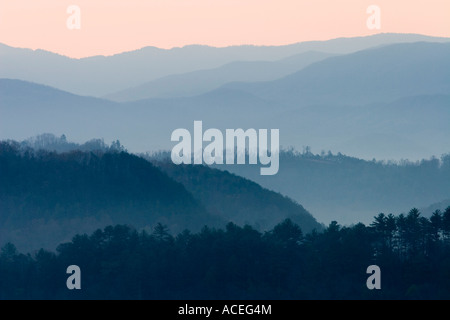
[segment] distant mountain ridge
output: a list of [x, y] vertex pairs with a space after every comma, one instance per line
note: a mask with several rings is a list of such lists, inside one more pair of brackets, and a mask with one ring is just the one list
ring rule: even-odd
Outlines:
[[148, 82], [138, 86], [103, 96], [107, 99], [120, 102], [141, 100], [152, 98], [173, 98], [194, 96], [203, 94], [216, 89], [225, 84], [238, 81], [243, 82], [266, 81], [278, 79], [301, 69], [313, 63], [327, 58], [334, 55], [328, 53], [309, 51], [282, 60], [274, 61], [240, 61], [232, 62], [218, 68], [205, 70], [193, 71], [188, 73], [171, 75]]
[[450, 128], [447, 124], [450, 120], [449, 96], [450, 88], [450, 43], [419, 42], [391, 45], [328, 58], [310, 65], [298, 72], [275, 81], [246, 83], [232, 83], [200, 95], [189, 97], [155, 98], [122, 103], [97, 98], [78, 96], [39, 84], [7, 79], [0, 80], [0, 139], [12, 138], [22, 140], [43, 132], [53, 132], [59, 135], [66, 134], [76, 141], [85, 141], [94, 136], [103, 138], [108, 141], [119, 138], [131, 152], [144, 152], [154, 150], [166, 150], [174, 146], [170, 139], [172, 131], [179, 128], [190, 128], [195, 120], [203, 120], [205, 127], [223, 129], [230, 128], [278, 128], [281, 132], [281, 146], [292, 146], [299, 150], [308, 145], [314, 147], [316, 152], [323, 150], [343, 153], [366, 159], [403, 159], [417, 160], [434, 155], [438, 156], [450, 150]]
[[441, 42], [448, 42], [450, 39], [411, 34], [378, 34], [374, 36], [350, 38], [341, 38], [325, 41], [314, 41], [276, 47], [240, 46], [221, 48], [194, 45], [167, 50], [151, 47], [106, 57], [97, 56], [80, 59], [73, 59], [42, 50], [36, 50], [13, 48], [6, 45], [0, 45], [0, 78], [8, 78], [40, 83], [80, 95], [102, 96], [142, 84], [168, 75], [179, 74], [200, 70], [216, 68], [235, 61], [275, 61], [309, 51], [319, 51], [335, 54], [346, 54], [369, 48], [397, 43], [424, 41]]
[[[231, 166], [222, 166], [221, 170], [227, 170], [235, 174], [251, 180], [270, 190], [279, 192], [297, 201], [309, 209], [319, 221], [328, 224], [334, 219], [344, 224], [350, 224], [358, 222], [369, 223], [375, 215], [382, 212], [386, 214], [398, 212], [404, 212], [412, 207], [422, 208], [447, 198], [450, 193], [450, 152], [440, 158], [434, 158], [417, 162], [388, 162], [368, 161], [340, 154], [324, 153], [320, 155], [305, 149], [305, 152], [283, 151], [280, 156], [280, 170], [278, 174], [270, 177], [260, 176], [258, 170], [251, 165]], [[446, 201], [431, 207], [434, 209], [446, 210]], [[430, 209], [423, 209], [424, 214], [431, 215]]]
[[248, 92], [265, 99], [293, 106], [302, 106], [314, 104], [357, 105], [378, 102], [390, 102], [397, 99], [413, 95], [430, 94], [448, 94], [450, 90], [450, 43], [435, 43], [420, 42], [407, 44], [398, 44], [365, 50], [346, 55], [332, 57], [315, 63], [293, 74], [272, 82], [255, 83], [231, 84], [227, 87]]

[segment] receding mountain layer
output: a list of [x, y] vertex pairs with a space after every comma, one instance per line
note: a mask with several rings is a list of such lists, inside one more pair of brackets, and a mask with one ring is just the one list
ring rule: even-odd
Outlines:
[[[41, 247], [52, 248], [77, 233], [91, 232], [110, 224], [128, 224], [140, 229], [150, 229], [158, 222], [168, 225], [172, 232], [180, 232], [185, 229], [200, 230], [203, 226], [220, 227], [231, 221], [242, 225], [247, 223], [258, 226], [262, 231], [268, 230], [284, 219], [291, 218], [300, 224], [305, 233], [322, 227], [302, 206], [274, 192], [266, 190], [254, 183], [240, 177], [206, 167], [176, 167], [167, 163], [158, 163], [158, 168], [145, 159], [121, 151], [118, 142], [102, 151], [72, 151], [61, 153], [25, 148], [28, 143], [0, 142], [0, 152], [0, 243], [11, 241], [24, 250], [37, 249]], [[78, 148], [76, 144], [67, 143], [64, 137], [59, 140], [52, 138], [50, 148], [60, 148], [67, 150], [68, 145]], [[96, 144], [91, 143], [81, 146], [86, 149]], [[41, 138], [41, 147], [45, 147]]]
[[449, 38], [440, 38], [411, 34], [379, 34], [374, 36], [351, 38], [342, 38], [326, 41], [316, 41], [299, 43], [291, 45], [274, 47], [246, 46], [238, 46], [222, 48], [195, 45], [167, 50], [153, 47], [148, 47], [107, 57], [99, 56], [80, 59], [73, 59], [42, 50], [36, 50], [13, 48], [3, 44], [0, 45], [0, 78], [11, 78], [40, 83], [81, 95], [102, 96], [107, 94], [139, 85], [168, 75], [179, 74], [200, 70], [216, 68], [235, 61], [273, 61], [287, 58], [294, 55], [310, 51], [319, 51], [338, 54], [345, 54], [386, 44], [423, 41], [448, 42]]

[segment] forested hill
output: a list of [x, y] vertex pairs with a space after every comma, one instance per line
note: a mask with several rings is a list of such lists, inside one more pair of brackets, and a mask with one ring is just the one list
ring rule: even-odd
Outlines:
[[280, 221], [288, 218], [300, 225], [303, 231], [308, 233], [314, 230], [319, 231], [324, 229], [309, 212], [301, 205], [279, 193], [267, 190], [254, 182], [233, 174], [206, 166], [174, 165], [170, 160], [154, 161], [155, 165], [159, 167], [176, 181], [182, 183], [195, 198], [202, 202], [211, 213], [220, 216], [228, 221], [232, 221], [241, 225], [248, 224], [262, 230], [268, 230], [272, 228]]
[[13, 241], [21, 248], [53, 247], [62, 241], [67, 241], [76, 233], [90, 232], [111, 223], [124, 223], [140, 228], [153, 227], [155, 223], [160, 222], [170, 225], [177, 233], [187, 227], [198, 231], [205, 224], [217, 225], [225, 222], [208, 214], [202, 205], [198, 203], [186, 189], [144, 159], [122, 152], [109, 153], [76, 151], [60, 154], [44, 151], [22, 150], [18, 144], [1, 142], [0, 147], [0, 229], [0, 242]]
[[[279, 194], [265, 189], [253, 182], [231, 174], [203, 166], [177, 166], [167, 163], [159, 163], [157, 167], [145, 159], [126, 153], [120, 143], [115, 141], [110, 148], [100, 142], [82, 146], [89, 150], [91, 145], [102, 146], [103, 151], [72, 151], [60, 153], [29, 148], [30, 143], [0, 142], [0, 245], [10, 240], [23, 252], [42, 248], [55, 249], [57, 244], [70, 240], [73, 235], [92, 232], [111, 224], [127, 224], [140, 230], [153, 228], [156, 223], [160, 222], [168, 226], [171, 232], [177, 233], [187, 229], [198, 232], [203, 226], [222, 227], [229, 221], [239, 225], [250, 224], [262, 231], [270, 230], [281, 220], [289, 218], [298, 223], [305, 233], [324, 228], [302, 206]], [[47, 146], [35, 141], [32, 145]], [[58, 150], [67, 150], [61, 146], [58, 141]]]

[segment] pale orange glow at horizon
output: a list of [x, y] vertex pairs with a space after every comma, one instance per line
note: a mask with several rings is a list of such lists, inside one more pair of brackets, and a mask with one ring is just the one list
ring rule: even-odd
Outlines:
[[[15, 47], [42, 49], [77, 58], [96, 55], [108, 55], [137, 49], [147, 46], [163, 48], [179, 47], [192, 44], [200, 44], [220, 47], [245, 44], [260, 45], [280, 45], [313, 40], [327, 40], [332, 38], [362, 36], [378, 33], [415, 33], [433, 36], [450, 37], [450, 0], [394, 0], [241, 0], [28, 0], [0, 1], [0, 42]], [[78, 5], [81, 9], [81, 30], [69, 30], [66, 26], [66, 21], [69, 16], [66, 12], [68, 5]], [[381, 9], [381, 30], [369, 30], [365, 24], [369, 15], [365, 10], [371, 5], [378, 5]]]

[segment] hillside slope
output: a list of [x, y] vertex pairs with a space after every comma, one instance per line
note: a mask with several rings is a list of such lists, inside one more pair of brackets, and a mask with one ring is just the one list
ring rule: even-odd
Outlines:
[[204, 166], [181, 165], [177, 166], [166, 160], [154, 163], [171, 177], [185, 186], [211, 213], [229, 221], [242, 225], [247, 223], [263, 231], [271, 230], [279, 221], [289, 218], [300, 226], [303, 232], [308, 233], [315, 229], [319, 231], [323, 228], [303, 206], [278, 193], [265, 189], [254, 182], [227, 172]]
[[28, 248], [51, 247], [63, 241], [67, 241], [76, 233], [90, 232], [108, 224], [127, 224], [142, 228], [150, 228], [158, 222], [168, 224], [174, 232], [181, 231], [185, 228], [193, 228], [198, 230], [205, 224], [217, 225], [223, 222], [220, 218], [212, 217], [206, 211], [181, 184], [174, 181], [146, 160], [123, 152], [108, 153], [75, 151], [61, 154], [20, 150], [17, 145], [1, 142], [0, 147], [0, 219], [1, 231], [0, 242], [11, 241]]

